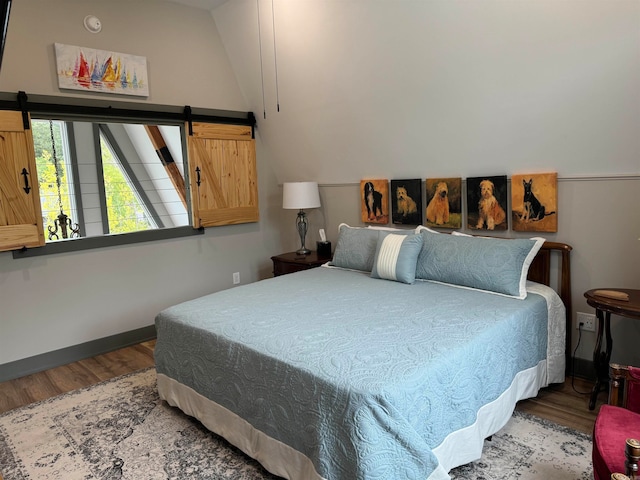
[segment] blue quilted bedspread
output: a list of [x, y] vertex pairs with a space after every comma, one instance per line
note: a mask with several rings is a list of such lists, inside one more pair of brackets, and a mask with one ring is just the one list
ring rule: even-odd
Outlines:
[[168, 308], [156, 317], [158, 339], [155, 352], [158, 372], [175, 379], [246, 419], [257, 429], [307, 455], [321, 476], [330, 480], [379, 479], [427, 479], [438, 463], [432, 451], [449, 433], [474, 423], [479, 407], [496, 399], [511, 383], [516, 373], [536, 365], [546, 357], [547, 331], [547, 305], [542, 297], [531, 293], [524, 301], [427, 282], [410, 285], [372, 278], [362, 273], [338, 269], [318, 268], [223, 291]]

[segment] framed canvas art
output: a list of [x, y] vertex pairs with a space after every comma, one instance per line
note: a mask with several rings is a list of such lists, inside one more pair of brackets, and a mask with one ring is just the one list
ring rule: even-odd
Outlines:
[[511, 189], [512, 227], [514, 231], [557, 232], [557, 173], [527, 174], [521, 174], [513, 175], [511, 181]]
[[94, 92], [142, 96], [148, 96], [149, 92], [146, 57], [55, 43], [56, 63], [59, 89], [70, 89]]
[[389, 222], [389, 180], [384, 179], [373, 180], [369, 179], [360, 181], [361, 219], [363, 223], [386, 224]]
[[426, 209], [426, 226], [449, 228], [461, 228], [462, 224], [462, 178], [444, 178], [426, 179], [425, 184], [427, 208]]
[[422, 200], [421, 179], [411, 179], [407, 180], [391, 180], [392, 223], [399, 224], [420, 225], [422, 222]]
[[467, 228], [477, 230], [483, 229], [490, 230], [507, 230], [508, 226], [507, 211], [507, 175], [495, 176], [475, 177], [467, 178]]

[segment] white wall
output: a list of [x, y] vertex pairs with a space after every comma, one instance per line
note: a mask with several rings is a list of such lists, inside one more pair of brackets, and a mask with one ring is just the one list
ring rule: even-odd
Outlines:
[[[260, 71], [256, 0], [233, 0], [213, 11], [217, 26], [242, 89], [276, 160], [279, 180], [305, 175], [322, 183], [358, 182], [363, 176], [409, 178], [428, 176], [465, 176], [555, 170], [561, 175], [639, 174], [640, 126], [640, 2], [633, 0], [542, 0], [469, 2], [464, 0], [399, 1], [387, 0], [273, 0], [273, 19], [270, 0], [259, 0], [263, 75]], [[262, 117], [262, 76], [267, 119]]]
[[[156, 313], [169, 305], [232, 286], [232, 272], [240, 272], [242, 284], [270, 276], [272, 268], [270, 256], [283, 251], [278, 225], [281, 208], [281, 195], [268, 153], [257, 131], [257, 153], [260, 212], [260, 223], [208, 229], [202, 236], [41, 257], [13, 260], [11, 253], [0, 253], [0, 364], [6, 363], [153, 324]], [[137, 102], [247, 111], [247, 105], [238, 86], [210, 15], [200, 10], [160, 1], [138, 0], [110, 0], [106, 2], [74, 0], [21, 0], [13, 3], [5, 53], [0, 74], [0, 90], [10, 92], [23, 90], [30, 94], [96, 97], [129, 101], [134, 98], [57, 91], [53, 44], [57, 42], [147, 56], [149, 68], [150, 97]], [[86, 14], [98, 15], [103, 24], [103, 31], [96, 35], [88, 33], [82, 25]]]
[[[242, 96], [214, 24], [208, 12], [160, 0], [113, 0], [105, 1], [67, 0], [26, 0], [12, 3], [8, 33], [0, 77], [0, 91], [11, 92], [24, 91], [28, 94], [59, 95], [106, 100], [116, 98], [121, 101], [174, 105], [189, 105], [196, 107], [247, 111], [245, 100]], [[55, 63], [54, 42], [143, 56], [147, 59], [150, 93], [148, 98], [125, 95], [117, 96], [70, 90], [62, 91], [58, 89]], [[97, 34], [89, 33], [83, 26], [84, 17], [90, 14], [97, 16], [102, 21], [102, 31]]]
[[[341, 221], [359, 224], [359, 181], [364, 178], [395, 178], [462, 177], [554, 171], [559, 175], [559, 232], [545, 237], [573, 245], [573, 298], [575, 311], [594, 312], [584, 301], [583, 292], [591, 288], [614, 287], [640, 288], [640, 88], [640, 3], [636, 0], [542, 0], [469, 2], [465, 0], [402, 1], [383, 0], [273, 0], [273, 18], [271, 0], [235, 0], [215, 9], [213, 16], [248, 104], [257, 114], [259, 128], [273, 157], [278, 180], [316, 180], [322, 185], [323, 209], [310, 215], [311, 221], [326, 227], [335, 242], [335, 229]], [[640, 339], [640, 323], [614, 318], [614, 358], [632, 358], [640, 365], [640, 352], [628, 339]], [[592, 354], [595, 334], [585, 333], [577, 355], [588, 360]], [[260, 12], [262, 63], [261, 69], [258, 30], [258, 6]], [[265, 105], [266, 119], [259, 115]]]

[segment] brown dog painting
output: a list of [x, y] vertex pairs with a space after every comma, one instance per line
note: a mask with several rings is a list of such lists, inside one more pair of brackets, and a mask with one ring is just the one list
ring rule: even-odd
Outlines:
[[485, 179], [480, 182], [480, 199], [478, 207], [479, 209], [479, 216], [476, 228], [481, 229], [485, 225], [488, 230], [494, 230], [496, 225], [503, 223], [506, 218], [506, 214], [505, 211], [499, 203], [494, 194], [494, 185], [492, 181]]
[[[506, 202], [507, 192], [507, 176], [494, 176], [492, 177], [476, 177], [467, 179], [468, 211], [468, 228], [474, 229], [501, 230], [507, 230]], [[472, 208], [477, 205], [477, 210]]]
[[434, 194], [427, 206], [426, 214], [428, 222], [434, 223], [437, 225], [441, 225], [449, 222], [450, 212], [448, 194], [448, 186], [446, 182], [439, 182], [436, 186]]
[[426, 216], [426, 225], [447, 228], [461, 228], [461, 202], [462, 178], [457, 178], [442, 178], [426, 179], [425, 184], [426, 197], [427, 201]]

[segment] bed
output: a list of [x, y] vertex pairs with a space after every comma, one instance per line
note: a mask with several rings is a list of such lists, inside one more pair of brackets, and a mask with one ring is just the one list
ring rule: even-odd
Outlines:
[[[570, 306], [569, 245], [536, 239], [489, 239], [439, 234], [423, 228], [412, 231], [377, 230], [341, 225], [333, 261], [322, 267], [265, 280], [201, 297], [166, 309], [157, 316], [156, 364], [160, 396], [262, 463], [268, 471], [288, 479], [449, 479], [448, 470], [480, 457], [484, 438], [498, 431], [508, 421], [518, 400], [535, 396], [541, 387], [564, 381], [570, 330]], [[554, 271], [559, 271], [558, 294], [548, 286]], [[556, 267], [551, 260], [555, 251], [560, 258]]]

